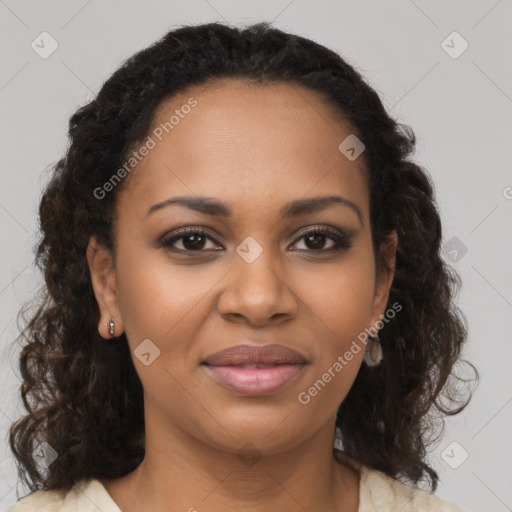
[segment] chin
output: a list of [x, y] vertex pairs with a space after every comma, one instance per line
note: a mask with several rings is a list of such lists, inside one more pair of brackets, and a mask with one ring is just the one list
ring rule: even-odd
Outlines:
[[264, 415], [246, 412], [238, 410], [234, 415], [227, 414], [222, 417], [222, 427], [218, 426], [215, 431], [206, 434], [208, 439], [203, 439], [206, 443], [226, 451], [235, 452], [254, 449], [262, 455], [277, 455], [293, 448], [314, 434], [309, 431], [311, 425], [299, 423], [293, 413], [289, 410], [285, 413], [268, 414]]

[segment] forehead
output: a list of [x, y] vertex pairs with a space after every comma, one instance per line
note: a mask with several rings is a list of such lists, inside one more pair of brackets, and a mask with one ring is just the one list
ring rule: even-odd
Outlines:
[[222, 79], [189, 88], [162, 102], [155, 112], [148, 136], [152, 147], [138, 163], [130, 176], [127, 193], [155, 202], [174, 195], [195, 195], [223, 197], [226, 202], [236, 203], [242, 197], [265, 198], [266, 202], [284, 202], [311, 194], [337, 191], [345, 195], [360, 196], [361, 209], [365, 209], [366, 175], [364, 157], [350, 162], [337, 148], [354, 130], [321, 95], [295, 83], [256, 84], [232, 79]]

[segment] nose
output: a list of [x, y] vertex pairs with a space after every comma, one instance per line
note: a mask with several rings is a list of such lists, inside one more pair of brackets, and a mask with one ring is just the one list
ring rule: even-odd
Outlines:
[[287, 321], [295, 317], [298, 309], [298, 304], [289, 275], [283, 269], [283, 265], [277, 262], [276, 257], [269, 251], [263, 251], [254, 261], [250, 262], [245, 260], [237, 254], [234, 258], [234, 268], [227, 274], [224, 286], [218, 302], [219, 313], [228, 320], [238, 322], [244, 322], [254, 326], [263, 326], [270, 322], [279, 323]]

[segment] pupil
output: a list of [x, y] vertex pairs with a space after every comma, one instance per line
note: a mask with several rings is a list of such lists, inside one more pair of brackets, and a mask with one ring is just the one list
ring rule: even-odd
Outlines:
[[[199, 249], [203, 248], [204, 244], [204, 237], [201, 235], [189, 235], [183, 238], [183, 244], [186, 249]], [[325, 235], [321, 234], [314, 234], [310, 235], [306, 238], [308, 246], [309, 246], [315, 249], [322, 249]]]
[[[202, 248], [204, 243], [204, 237], [201, 235], [189, 235], [184, 238], [183, 243], [184, 247], [187, 249], [193, 249]], [[195, 241], [190, 244], [188, 243], [193, 239], [195, 239]], [[198, 243], [197, 239], [202, 239]]]
[[[322, 239], [326, 236], [322, 234], [314, 234], [307, 237], [307, 239], [308, 241], [316, 239]], [[313, 241], [313, 248], [322, 248], [323, 244], [324, 243], [320, 242], [317, 244], [316, 245]]]

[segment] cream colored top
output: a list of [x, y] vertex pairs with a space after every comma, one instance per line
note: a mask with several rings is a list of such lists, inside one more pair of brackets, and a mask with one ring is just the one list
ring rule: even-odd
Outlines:
[[[463, 512], [461, 509], [425, 491], [405, 485], [379, 471], [361, 465], [354, 461], [349, 461], [360, 473], [359, 512]], [[65, 497], [58, 490], [44, 491], [36, 491], [21, 499], [10, 508], [8, 512], [122, 512], [113, 500], [103, 485], [96, 479], [79, 481]]]

